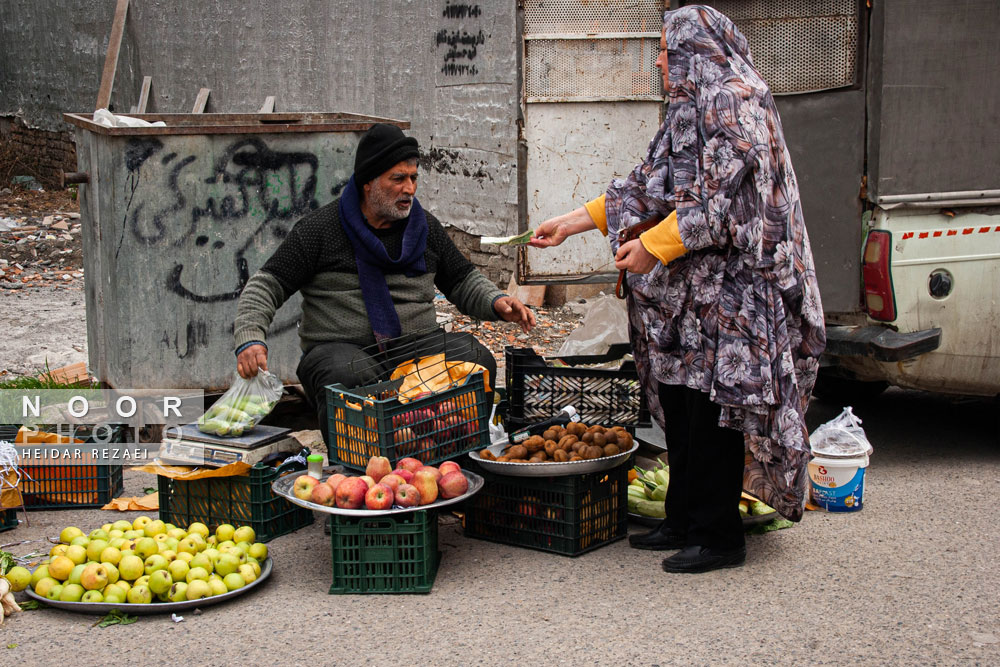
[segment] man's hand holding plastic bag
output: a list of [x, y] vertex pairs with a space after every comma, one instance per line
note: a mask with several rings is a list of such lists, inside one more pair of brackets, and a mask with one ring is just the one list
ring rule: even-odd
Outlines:
[[243, 378], [236, 372], [231, 388], [197, 421], [198, 429], [206, 434], [236, 437], [251, 431], [273, 408], [282, 395], [283, 387], [281, 381], [271, 373], [262, 370], [251, 378]]

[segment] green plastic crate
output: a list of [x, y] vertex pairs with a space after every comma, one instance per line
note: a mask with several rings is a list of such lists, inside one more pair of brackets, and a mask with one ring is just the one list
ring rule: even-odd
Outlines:
[[17, 511], [16, 509], [8, 509], [6, 510], [0, 510], [0, 532], [11, 530], [18, 526]]
[[408, 593], [428, 593], [433, 586], [440, 559], [438, 548], [438, 523], [436, 511], [425, 510], [392, 516], [354, 518], [333, 514], [331, 529], [333, 579], [329, 594]]
[[627, 535], [627, 497], [628, 471], [633, 465], [632, 456], [627, 461], [611, 470], [579, 475], [552, 477], [519, 477], [494, 474], [478, 466], [485, 482], [482, 490], [466, 502], [464, 528], [466, 536], [570, 556], [576, 556], [623, 538]]
[[[37, 510], [89, 508], [102, 507], [123, 491], [123, 469], [121, 465], [89, 464], [74, 462], [39, 465], [26, 464], [20, 467], [23, 476], [20, 485], [25, 508]], [[123, 444], [126, 440], [127, 430], [123, 427], [114, 427], [109, 442]], [[83, 426], [75, 430], [74, 437], [86, 443], [93, 442], [93, 434]]]
[[332, 446], [329, 455], [330, 461], [357, 470], [364, 470], [371, 456], [386, 456], [394, 467], [399, 459], [406, 457], [418, 458], [429, 466], [488, 446], [488, 420], [493, 404], [487, 402], [482, 371], [468, 376], [464, 384], [404, 404], [396, 398], [402, 379], [383, 382], [352, 389], [337, 385], [327, 386], [329, 440]]
[[258, 463], [248, 471], [248, 475], [240, 476], [205, 478], [194, 480], [178, 480], [158, 475], [159, 519], [184, 528], [194, 522], [205, 523], [213, 532], [219, 524], [228, 523], [238, 526], [247, 525], [254, 529], [257, 541], [265, 542], [308, 525], [314, 521], [313, 511], [293, 504], [284, 498], [273, 493], [270, 485], [278, 477], [276, 468]]

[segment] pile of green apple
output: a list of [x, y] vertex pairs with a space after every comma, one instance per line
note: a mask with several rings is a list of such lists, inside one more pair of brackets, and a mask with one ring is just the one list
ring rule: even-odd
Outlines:
[[256, 580], [268, 555], [266, 544], [255, 542], [255, 531], [249, 526], [219, 525], [213, 535], [204, 523], [193, 523], [185, 529], [141, 515], [133, 521], [119, 520], [85, 534], [77, 526], [64, 528], [46, 560], [31, 574], [29, 585], [36, 594], [49, 600], [69, 602], [93, 602], [142, 604], [156, 602], [176, 602], [201, 599], [239, 589]]

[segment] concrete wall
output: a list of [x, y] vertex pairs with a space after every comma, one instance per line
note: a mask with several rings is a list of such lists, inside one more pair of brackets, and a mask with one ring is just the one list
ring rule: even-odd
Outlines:
[[[420, 140], [425, 167], [418, 197], [445, 222], [473, 237], [517, 232], [517, 23], [515, 2], [460, 3], [453, 0], [379, 0], [372, 2], [337, 0], [189, 0], [131, 0], [112, 98], [113, 112], [126, 113], [136, 104], [143, 75], [153, 77], [148, 112], [190, 112], [200, 87], [212, 89], [206, 112], [255, 112], [269, 95], [275, 96], [277, 111], [343, 111], [411, 121], [411, 134]], [[50, 131], [67, 129], [59, 115], [65, 111], [93, 111], [115, 8], [115, 0], [3, 0], [0, 4], [0, 116], [19, 116], [28, 126]], [[512, 262], [476, 257], [497, 282], [506, 282]], [[466, 253], [479, 250], [475, 237], [466, 243]]]

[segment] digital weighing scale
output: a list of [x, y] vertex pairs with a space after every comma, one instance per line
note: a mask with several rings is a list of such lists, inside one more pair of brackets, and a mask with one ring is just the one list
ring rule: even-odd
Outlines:
[[256, 425], [249, 433], [236, 437], [225, 437], [202, 433], [193, 423], [178, 427], [172, 427], [165, 432], [160, 451], [159, 458], [165, 462], [193, 465], [221, 466], [241, 461], [253, 465], [271, 454], [284, 452], [290, 455], [302, 448], [296, 439], [288, 436], [292, 429], [265, 425]]

